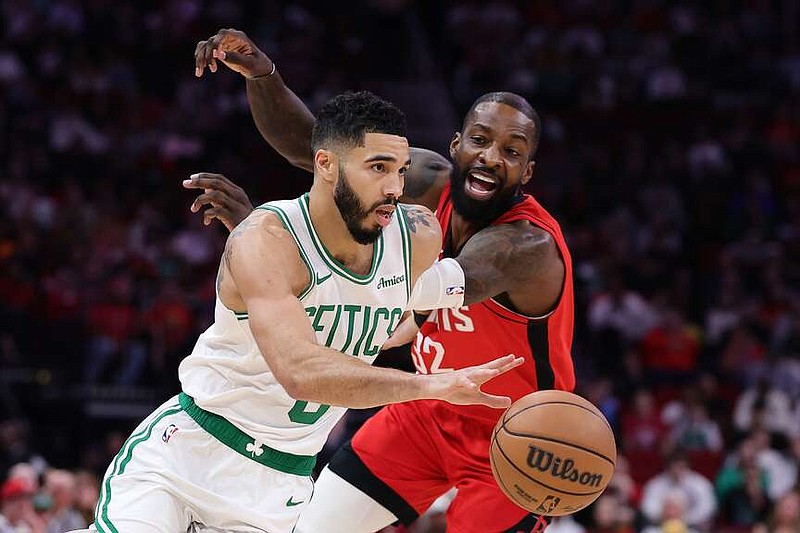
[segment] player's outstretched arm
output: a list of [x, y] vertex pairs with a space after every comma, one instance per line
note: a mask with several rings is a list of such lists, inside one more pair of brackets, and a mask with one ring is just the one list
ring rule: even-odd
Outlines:
[[508, 355], [483, 365], [445, 374], [417, 375], [392, 369], [372, 367], [357, 359], [317, 344], [310, 324], [296, 293], [308, 279], [292, 238], [271, 215], [257, 211], [240, 224], [229, 236], [221, 266], [220, 297], [228, 307], [247, 311], [251, 330], [266, 361], [276, 378], [293, 398], [326, 404], [362, 408], [417, 399], [438, 399], [460, 404], [481, 404], [502, 409], [510, 404], [510, 398], [486, 394], [479, 389], [483, 383], [521, 364], [523, 359]]
[[[245, 33], [234, 29], [223, 29], [207, 40], [198, 42], [195, 52], [195, 75], [202, 76], [207, 67], [212, 73], [218, 70], [218, 61], [247, 78], [247, 95], [253, 118], [261, 135], [269, 144], [292, 164], [309, 171], [313, 171], [313, 155], [311, 151], [311, 137], [315, 118], [309, 109], [284, 82], [275, 64], [264, 52], [259, 49]], [[411, 148], [412, 166], [406, 176], [406, 190], [402, 199], [405, 203], [418, 203], [434, 209], [452, 167], [447, 159], [433, 151], [417, 148]]]
[[536, 316], [548, 313], [559, 299], [565, 277], [565, 266], [555, 241], [549, 233], [524, 221], [490, 226], [481, 230], [467, 241], [456, 260], [464, 271], [465, 281], [464, 305], [469, 305], [507, 292], [516, 308], [527, 315]]
[[311, 151], [311, 135], [315, 118], [303, 103], [284, 83], [274, 63], [264, 52], [260, 50], [244, 32], [233, 29], [221, 29], [218, 33], [206, 40], [197, 43], [195, 51], [195, 75], [201, 77], [207, 67], [212, 73], [218, 70], [218, 61], [247, 78], [247, 95], [254, 119], [260, 132], [270, 145], [292, 164], [310, 171], [314, 169]]

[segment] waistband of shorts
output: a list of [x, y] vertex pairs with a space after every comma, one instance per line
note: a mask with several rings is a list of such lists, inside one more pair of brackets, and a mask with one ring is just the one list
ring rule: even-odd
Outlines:
[[196, 405], [193, 398], [182, 391], [179, 395], [179, 402], [184, 411], [202, 428], [222, 443], [247, 458], [266, 466], [285, 473], [303, 476], [310, 476], [316, 462], [316, 456], [297, 455], [273, 449], [242, 431], [223, 417], [207, 411]]

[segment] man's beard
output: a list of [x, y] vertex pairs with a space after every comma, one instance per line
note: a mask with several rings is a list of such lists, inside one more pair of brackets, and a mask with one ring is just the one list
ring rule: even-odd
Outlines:
[[[455, 165], [450, 177], [451, 194], [454, 210], [463, 218], [468, 221], [480, 224], [488, 224], [510, 209], [516, 203], [521, 192], [519, 186], [506, 189], [500, 184], [492, 197], [484, 201], [478, 201], [466, 195], [465, 184], [469, 173], [477, 169], [471, 168], [460, 169]], [[479, 169], [485, 172], [492, 173], [487, 169]]]
[[339, 165], [339, 178], [334, 191], [334, 201], [353, 239], [360, 244], [365, 245], [374, 243], [381, 234], [383, 229], [381, 226], [370, 228], [365, 228], [362, 223], [374, 209], [382, 205], [397, 205], [397, 199], [388, 198], [384, 201], [374, 204], [370, 209], [366, 209], [354, 191], [349, 184], [342, 164]]

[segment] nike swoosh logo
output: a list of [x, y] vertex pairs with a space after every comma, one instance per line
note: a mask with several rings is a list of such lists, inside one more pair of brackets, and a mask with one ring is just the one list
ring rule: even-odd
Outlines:
[[320, 277], [318, 273], [314, 274], [316, 275], [316, 285], [320, 285], [326, 280], [332, 276], [332, 273], [329, 272], [327, 276]]
[[286, 506], [289, 507], [295, 506], [303, 503], [305, 501], [301, 501], [295, 502], [293, 500], [293, 496], [289, 498], [286, 503]]

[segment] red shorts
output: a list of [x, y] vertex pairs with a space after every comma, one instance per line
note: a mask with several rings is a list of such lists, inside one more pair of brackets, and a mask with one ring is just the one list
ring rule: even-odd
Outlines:
[[387, 406], [370, 419], [357, 431], [352, 440], [352, 448], [370, 471], [393, 490], [421, 515], [436, 499], [454, 486], [459, 490], [447, 513], [448, 532], [461, 533], [475, 532], [485, 533], [505, 531], [521, 521], [529, 513], [516, 505], [503, 494], [497, 485], [492, 474], [488, 452], [494, 420], [462, 415], [457, 412], [458, 408], [439, 401], [425, 400]]

